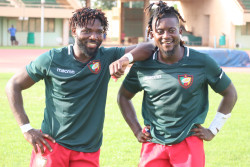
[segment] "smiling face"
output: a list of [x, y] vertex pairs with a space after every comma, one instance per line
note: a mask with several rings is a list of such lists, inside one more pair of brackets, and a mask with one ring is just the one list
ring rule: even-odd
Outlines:
[[156, 17], [153, 21], [152, 25], [153, 31], [151, 31], [150, 35], [154, 38], [155, 44], [159, 49], [161, 53], [162, 56], [174, 56], [176, 52], [176, 50], [180, 48], [180, 34], [182, 34], [182, 32], [179, 25], [178, 19], [175, 17], [165, 17], [160, 19], [156, 22]]
[[[87, 57], [92, 57], [96, 55], [97, 51], [103, 40], [103, 34], [104, 30], [99, 19], [97, 19], [95, 20], [90, 20], [86, 26], [82, 27], [77, 26], [77, 27], [72, 29], [72, 35], [74, 36], [75, 40], [75, 45], [77, 45], [81, 52]], [[94, 23], [92, 22], [94, 21]]]

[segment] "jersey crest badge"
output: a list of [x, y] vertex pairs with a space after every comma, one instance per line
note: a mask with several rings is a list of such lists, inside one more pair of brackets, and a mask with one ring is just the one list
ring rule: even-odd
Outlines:
[[101, 68], [101, 64], [99, 60], [94, 60], [90, 62], [87, 64], [87, 65], [91, 72], [97, 74], [100, 72]]
[[186, 89], [190, 87], [192, 85], [193, 81], [193, 75], [189, 75], [186, 74], [182, 75], [178, 75], [178, 80], [181, 86]]

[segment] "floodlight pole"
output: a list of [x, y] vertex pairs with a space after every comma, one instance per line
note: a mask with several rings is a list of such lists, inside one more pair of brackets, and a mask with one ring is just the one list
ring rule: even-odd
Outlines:
[[44, 45], [44, 6], [45, 0], [41, 0], [41, 42], [40, 46], [43, 47]]

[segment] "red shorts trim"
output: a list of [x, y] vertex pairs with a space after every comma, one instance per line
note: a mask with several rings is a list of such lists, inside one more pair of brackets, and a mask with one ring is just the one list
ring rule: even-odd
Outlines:
[[34, 148], [32, 151], [30, 166], [31, 167], [78, 167], [82, 166], [87, 167], [99, 167], [99, 163], [100, 149], [96, 152], [91, 153], [79, 152], [65, 148], [57, 143], [53, 143], [49, 140], [45, 139], [50, 145], [53, 150], [51, 153], [45, 146], [45, 153], [41, 154], [40, 148], [38, 153], [35, 153]]
[[192, 136], [188, 137], [180, 143], [171, 145], [164, 145], [153, 143], [148, 142], [142, 144], [141, 155], [140, 160], [139, 167], [204, 167], [205, 165], [205, 155], [204, 151], [203, 140], [202, 140], [195, 136]]

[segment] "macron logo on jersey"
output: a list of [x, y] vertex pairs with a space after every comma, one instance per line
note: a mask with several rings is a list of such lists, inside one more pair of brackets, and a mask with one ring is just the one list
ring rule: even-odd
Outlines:
[[150, 80], [159, 79], [163, 77], [160, 75], [156, 75], [154, 76], [146, 76], [142, 79], [146, 81], [146, 80]]
[[57, 68], [57, 72], [68, 74], [75, 74], [75, 71], [74, 70], [70, 70], [66, 69]]

